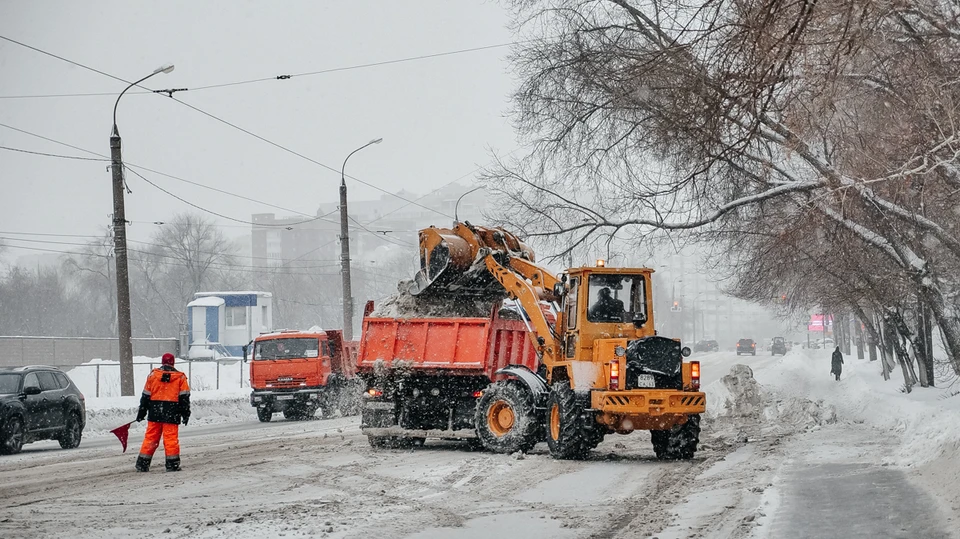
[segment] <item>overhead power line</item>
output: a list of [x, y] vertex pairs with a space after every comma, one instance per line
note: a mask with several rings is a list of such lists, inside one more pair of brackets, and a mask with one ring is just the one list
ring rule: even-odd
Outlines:
[[[250, 131], [242, 127], [176, 98], [170, 93], [169, 98], [176, 102], [219, 122], [275, 147], [335, 173], [342, 171], [328, 165]], [[124, 83], [129, 85], [131, 82], [110, 74], [63, 57], [1, 35], [0, 38], [37, 52], [46, 55]], [[356, 177], [347, 175], [352, 180], [381, 192], [440, 215], [451, 218], [453, 217], [433, 208], [428, 207], [386, 190]], [[148, 91], [154, 91], [139, 84], [137, 86]]]
[[97, 161], [102, 162], [111, 160], [104, 158], [93, 158], [47, 153], [28, 150], [4, 146], [0, 146], [0, 149], [17, 152], [35, 155], [67, 159], [89, 161]]
[[[192, 92], [274, 81], [281, 81], [304, 77], [403, 63], [495, 49], [507, 47], [515, 43], [501, 43], [503, 44], [488, 45], [401, 58], [318, 70], [293, 74], [286, 74], [193, 87], [167, 90], [149, 90], [128, 92], [132, 94], [168, 93], [181, 92]], [[110, 96], [115, 96], [114, 92], [93, 92], [89, 93], [78, 93], [0, 96], [0, 99], [20, 99]], [[31, 49], [46, 54], [45, 52], [6, 37], [0, 36], [2, 38]], [[69, 61], [60, 57], [56, 57], [64, 61]]]

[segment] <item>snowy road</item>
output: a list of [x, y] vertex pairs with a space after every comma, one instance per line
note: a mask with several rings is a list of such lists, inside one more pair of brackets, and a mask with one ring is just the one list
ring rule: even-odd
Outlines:
[[[183, 428], [183, 473], [167, 474], [160, 466], [147, 475], [132, 471], [139, 436], [133, 436], [128, 454], [121, 455], [115, 438], [88, 437], [79, 450], [64, 451], [49, 443], [27, 445], [21, 455], [0, 457], [0, 537], [300, 537], [411, 537], [421, 539], [456, 537], [594, 538], [647, 537], [669, 538], [890, 537], [949, 537], [951, 509], [934, 503], [929, 484], [902, 469], [880, 465], [878, 456], [893, 452], [893, 440], [851, 420], [820, 424], [781, 404], [781, 419], [705, 417], [701, 452], [690, 462], [656, 462], [646, 433], [609, 436], [586, 462], [554, 461], [543, 444], [521, 458], [470, 451], [456, 443], [433, 443], [416, 450], [372, 450], [359, 432], [356, 418], [261, 424], [253, 420]], [[778, 359], [721, 353], [703, 355], [705, 382], [716, 382], [734, 363], [747, 363], [763, 373], [778, 368]]]

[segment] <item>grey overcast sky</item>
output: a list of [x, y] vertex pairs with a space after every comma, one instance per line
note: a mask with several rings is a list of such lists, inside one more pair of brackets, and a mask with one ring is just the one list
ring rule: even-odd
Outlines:
[[[513, 83], [507, 60], [508, 46], [435, 58], [175, 94], [176, 98], [334, 168], [336, 173], [267, 144], [161, 95], [127, 93], [119, 104], [118, 119], [125, 161], [313, 216], [319, 203], [336, 201], [340, 165], [349, 152], [375, 137], [385, 141], [350, 158], [346, 173], [393, 193], [405, 189], [422, 194], [467, 174], [489, 161], [489, 148], [505, 153], [515, 150], [517, 141], [506, 115]], [[500, 3], [479, 0], [331, 1], [184, 1], [140, 2], [96, 0], [92, 2], [9, 0], [0, 2], [0, 34], [132, 82], [163, 64], [175, 63], [174, 72], [154, 76], [143, 85], [153, 88], [189, 88], [359, 65], [508, 43], [514, 38], [506, 27], [508, 13]], [[0, 39], [0, 123], [108, 155], [112, 107], [123, 83]], [[0, 195], [6, 203], [0, 213], [0, 232], [98, 235], [112, 211], [110, 174], [104, 162], [60, 159], [0, 150]], [[180, 211], [194, 210], [129, 173], [128, 182], [134, 193], [126, 197], [129, 238], [147, 241], [159, 222]], [[288, 213], [146, 172], [151, 181], [192, 203], [246, 221], [255, 212]], [[90, 155], [0, 126], [0, 146], [85, 157]], [[351, 200], [378, 198], [382, 193], [349, 180]], [[210, 215], [230, 237], [246, 233], [245, 226]], [[12, 98], [8, 96], [100, 93], [104, 96]], [[75, 247], [0, 240], [8, 244], [67, 250]], [[437, 214], [437, 224], [448, 224], [449, 218]]]

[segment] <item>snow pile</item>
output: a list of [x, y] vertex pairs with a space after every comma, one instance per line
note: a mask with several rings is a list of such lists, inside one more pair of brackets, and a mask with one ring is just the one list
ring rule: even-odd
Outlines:
[[704, 389], [707, 396], [707, 415], [715, 417], [734, 417], [759, 419], [763, 408], [763, 400], [761, 396], [761, 389], [754, 377], [752, 369], [746, 365], [738, 364], [732, 367], [729, 373], [716, 382]]
[[788, 398], [773, 405], [775, 412], [774, 416], [780, 425], [788, 425], [798, 428], [810, 428], [835, 423], [838, 419], [835, 408], [831, 405], [825, 403], [821, 400], [815, 401], [799, 398]]
[[465, 296], [442, 296], [436, 297], [414, 296], [405, 291], [401, 283], [401, 292], [384, 300], [376, 307], [369, 317], [380, 318], [444, 318], [448, 317], [467, 318], [489, 318], [495, 301]]

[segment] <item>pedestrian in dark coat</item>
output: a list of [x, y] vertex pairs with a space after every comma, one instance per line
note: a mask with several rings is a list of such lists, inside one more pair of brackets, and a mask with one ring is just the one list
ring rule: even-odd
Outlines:
[[832, 355], [832, 365], [831, 374], [835, 375], [837, 381], [839, 381], [842, 369], [843, 359], [839, 346], [838, 345]]

